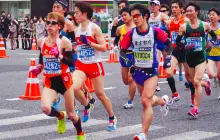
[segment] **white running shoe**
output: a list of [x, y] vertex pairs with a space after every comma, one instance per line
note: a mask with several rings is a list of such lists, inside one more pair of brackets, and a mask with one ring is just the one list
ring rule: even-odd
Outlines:
[[143, 133], [138, 134], [140, 135], [135, 135], [134, 138], [134, 140], [147, 140], [145, 134]]
[[161, 90], [159, 86], [157, 86], [156, 91], [159, 92]]
[[160, 110], [163, 116], [167, 116], [167, 115], [169, 111], [168, 103], [169, 101], [169, 97], [166, 95], [165, 95], [161, 98], [164, 99], [166, 102], [166, 104], [160, 107], [162, 108]]
[[130, 105], [127, 101], [127, 103], [123, 105], [124, 109], [131, 109], [133, 106], [132, 102]]

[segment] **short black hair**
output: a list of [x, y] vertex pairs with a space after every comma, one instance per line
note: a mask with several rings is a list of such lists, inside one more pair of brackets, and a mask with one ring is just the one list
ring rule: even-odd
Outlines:
[[150, 16], [150, 12], [147, 7], [146, 7], [142, 4], [138, 3], [133, 5], [132, 6], [130, 9], [130, 14], [131, 16], [131, 11], [135, 10], [139, 10], [142, 15], [143, 16], [147, 14], [147, 22], [149, 20]]
[[159, 7], [162, 8], [166, 8], [168, 12], [169, 11], [170, 13], [170, 8], [167, 4], [163, 4]]
[[185, 9], [186, 9], [190, 6], [193, 6], [195, 9], [195, 11], [200, 11], [200, 6], [195, 2], [190, 2], [186, 5]]
[[172, 4], [177, 3], [181, 9], [182, 8], [184, 7], [184, 2], [181, 0], [172, 0], [170, 3], [171, 6]]
[[129, 8], [128, 7], [124, 7], [124, 8], [120, 10], [120, 15], [124, 12], [125, 12], [129, 13], [130, 16]]
[[87, 18], [90, 19], [92, 18], [93, 14], [93, 9], [91, 5], [89, 3], [81, 1], [77, 1], [79, 2], [76, 2], [75, 7], [76, 7], [83, 13], [87, 13]]
[[125, 3], [126, 8], [127, 7], [131, 6], [130, 5], [128, 0], [118, 0], [117, 5], [118, 3], [118, 7], [121, 3]]
[[211, 11], [212, 13], [212, 11], [216, 13], [218, 15], [220, 15], [220, 13], [219, 9], [215, 8], [211, 8], [208, 12], [209, 15]]

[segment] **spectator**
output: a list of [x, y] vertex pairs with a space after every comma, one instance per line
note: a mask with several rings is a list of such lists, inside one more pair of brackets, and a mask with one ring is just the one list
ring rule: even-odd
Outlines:
[[3, 37], [3, 29], [4, 27], [3, 22], [3, 18], [4, 17], [0, 16], [0, 37]]
[[25, 37], [24, 42], [24, 50], [30, 50], [31, 48], [31, 42], [30, 38], [31, 36], [31, 29], [32, 31], [30, 21], [28, 16], [25, 16], [24, 22], [23, 31]]
[[25, 43], [25, 39], [24, 41], [25, 36], [23, 28], [24, 24], [22, 21], [19, 25], [19, 33], [22, 40], [22, 49], [26, 48], [25, 47], [24, 45]]
[[38, 21], [36, 25], [36, 38], [37, 40], [42, 37], [44, 36], [44, 32], [46, 27], [44, 20], [43, 22], [43, 18], [44, 17], [40, 16]]
[[11, 21], [11, 24], [9, 26], [9, 37], [11, 46], [11, 50], [15, 50], [16, 46], [16, 42], [15, 38], [17, 37], [17, 29], [14, 21]]
[[17, 18], [16, 18], [13, 20], [16, 26], [17, 31], [15, 32], [17, 32], [16, 41], [17, 47], [16, 47], [18, 50], [19, 46], [19, 38], [18, 40], [19, 36], [19, 23]]
[[6, 39], [7, 39], [9, 32], [9, 28], [10, 20], [6, 17], [6, 13], [3, 11], [2, 10], [1, 14], [3, 18], [2, 22], [3, 26], [3, 35], [4, 41], [5, 49], [7, 49]]

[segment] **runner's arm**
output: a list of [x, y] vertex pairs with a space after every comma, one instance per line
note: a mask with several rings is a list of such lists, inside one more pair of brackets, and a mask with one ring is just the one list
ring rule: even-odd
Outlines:
[[118, 26], [118, 17], [116, 17], [113, 22], [113, 24], [111, 32], [111, 37], [115, 37], [117, 28]]
[[182, 24], [184, 25], [181, 25], [179, 30], [178, 35], [176, 39], [176, 43], [177, 47], [182, 48], [180, 49], [185, 49], [185, 46], [184, 48], [185, 44], [181, 43], [182, 38], [185, 33], [186, 29], [186, 24]]
[[213, 30], [211, 28], [209, 24], [205, 22], [204, 24], [205, 24], [207, 30], [206, 30], [211, 37], [211, 38], [210, 42], [214, 45], [217, 39], [217, 37]]
[[58, 58], [65, 64], [69, 66], [74, 66], [74, 63], [72, 49], [72, 45], [69, 39], [63, 37], [61, 40], [61, 48], [65, 49], [64, 50], [63, 54], [59, 53], [59, 54]]
[[92, 29], [94, 34], [95, 40], [96, 40], [98, 44], [97, 44], [93, 42], [91, 42], [90, 47], [91, 47], [99, 51], [105, 52], [106, 50], [105, 42], [102, 32], [101, 28], [97, 25], [93, 24], [96, 26], [91, 27], [94, 29]]
[[37, 40], [38, 48], [39, 46], [40, 50], [39, 60], [37, 68], [41, 71], [43, 70], [43, 58], [41, 50], [42, 42], [43, 42], [43, 38], [41, 38]]
[[119, 26], [116, 31], [116, 34], [114, 42], [114, 46], [118, 46], [118, 45], [120, 38], [120, 34], [121, 26]]

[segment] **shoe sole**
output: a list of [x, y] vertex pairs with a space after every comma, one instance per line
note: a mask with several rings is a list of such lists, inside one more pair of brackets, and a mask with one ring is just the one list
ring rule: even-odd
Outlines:
[[140, 140], [137, 135], [136, 137], [135, 135], [134, 140]]
[[198, 118], [198, 115], [194, 116], [196, 115], [194, 115], [190, 112], [187, 113], [187, 114], [192, 117], [194, 118]]

